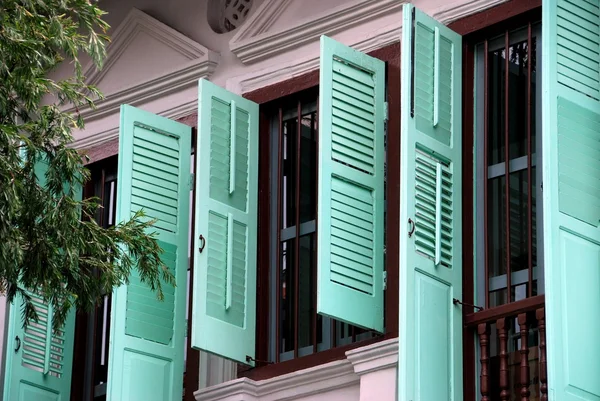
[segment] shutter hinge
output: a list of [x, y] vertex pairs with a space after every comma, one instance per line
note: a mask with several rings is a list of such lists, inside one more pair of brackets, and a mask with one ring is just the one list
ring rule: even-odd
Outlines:
[[189, 189], [192, 190], [193, 190], [194, 186], [194, 175], [192, 172], [189, 177]]
[[387, 101], [385, 102], [384, 103], [384, 121], [388, 121], [389, 119], [389, 105]]
[[387, 271], [383, 271], [383, 289], [386, 290], [387, 288]]

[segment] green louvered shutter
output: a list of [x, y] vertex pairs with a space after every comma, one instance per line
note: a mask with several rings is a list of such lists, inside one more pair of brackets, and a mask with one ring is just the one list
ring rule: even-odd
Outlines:
[[192, 346], [241, 363], [252, 364], [251, 359], [255, 357], [257, 225], [258, 167], [258, 105], [202, 79], [199, 83], [198, 134], [199, 138], [196, 165], [196, 206], [193, 292], [192, 329]]
[[548, 381], [550, 401], [600, 400], [600, 343], [597, 338], [600, 331], [600, 53], [600, 0], [543, 0], [542, 29], [543, 83], [542, 81], [543, 205], [544, 250], [548, 364]]
[[403, 401], [462, 400], [462, 309], [453, 304], [453, 298], [462, 300], [462, 218], [461, 147], [462, 37], [407, 3], [403, 8], [401, 116], [400, 271], [399, 368], [398, 399]]
[[163, 284], [164, 300], [160, 302], [156, 297], [156, 293], [140, 281], [138, 272], [134, 268], [128, 284], [115, 289], [112, 295], [107, 400], [147, 401], [180, 400], [182, 396], [183, 378], [188, 248], [189, 207], [190, 191], [191, 127], [129, 106], [125, 105], [121, 107], [117, 193], [117, 222], [127, 221], [138, 210], [143, 209], [148, 217], [157, 221], [150, 231], [157, 233], [158, 243], [164, 251], [161, 258], [176, 278], [176, 287], [167, 284]]
[[[3, 400], [24, 401], [38, 400], [42, 401], [69, 400], [70, 396], [72, 372], [75, 319], [75, 309], [70, 311], [62, 328], [58, 331], [52, 331], [53, 319], [53, 308], [42, 300], [40, 296], [34, 292], [30, 292], [34, 304], [39, 318], [39, 322], [30, 322], [27, 329], [23, 329], [22, 312], [22, 298], [19, 294], [9, 308], [9, 324], [7, 333], [5, 353], [6, 357]], [[45, 181], [47, 166], [43, 161], [36, 166], [36, 175], [42, 186]], [[81, 199], [82, 191], [79, 187], [75, 194], [75, 199]]]
[[383, 242], [384, 184], [385, 63], [339, 43], [325, 36], [321, 36], [320, 92], [319, 99], [319, 151], [317, 237], [318, 278], [317, 283], [317, 312], [354, 325], [383, 333], [383, 268], [384, 246]]

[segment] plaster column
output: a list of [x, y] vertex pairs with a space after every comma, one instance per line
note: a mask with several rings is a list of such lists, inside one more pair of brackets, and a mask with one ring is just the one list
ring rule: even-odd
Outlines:
[[203, 351], [200, 351], [199, 362], [199, 385], [198, 389], [202, 389], [233, 380], [237, 378], [237, 364], [231, 361]]
[[352, 363], [354, 371], [360, 378], [360, 401], [396, 401], [397, 386], [398, 344], [398, 339], [394, 338], [357, 349], [346, 352], [347, 359]]

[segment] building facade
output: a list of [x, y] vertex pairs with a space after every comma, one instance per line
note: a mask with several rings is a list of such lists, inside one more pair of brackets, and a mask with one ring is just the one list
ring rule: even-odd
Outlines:
[[[153, 0], [101, 0], [112, 39], [103, 69], [87, 68], [86, 77], [106, 95], [95, 109], [80, 110], [87, 127], [75, 133], [74, 147], [87, 151], [92, 178], [82, 193], [103, 200], [97, 223], [109, 228], [141, 208], [154, 219], [165, 263], [177, 278], [161, 303], [137, 277], [105, 297], [92, 314], [73, 312], [61, 333], [49, 330], [53, 312], [39, 301], [44, 320], [23, 329], [17, 304], [0, 306], [3, 396], [5, 400], [357, 400], [558, 400], [600, 400], [600, 346], [594, 335], [600, 331], [600, 44], [600, 3], [596, 0], [349, 0], [216, 0], [165, 2]], [[68, 76], [68, 64], [55, 77]]]

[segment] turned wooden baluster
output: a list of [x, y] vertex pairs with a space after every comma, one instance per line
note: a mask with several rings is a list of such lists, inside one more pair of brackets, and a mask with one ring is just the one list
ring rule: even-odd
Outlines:
[[489, 394], [489, 334], [489, 327], [487, 323], [482, 323], [478, 325], [478, 333], [479, 337], [481, 358], [480, 357], [481, 366], [480, 383], [481, 401], [490, 401]]
[[539, 348], [540, 352], [539, 359], [539, 378], [540, 386], [539, 384], [540, 394], [540, 401], [548, 401], [547, 368], [546, 341], [545, 316], [545, 308], [541, 308], [536, 311], [536, 318], [538, 322], [539, 340]]
[[510, 398], [510, 393], [508, 389], [509, 385], [508, 355], [507, 349], [508, 339], [508, 330], [506, 326], [507, 318], [502, 318], [497, 320], [496, 324], [499, 338], [500, 352], [499, 351], [500, 363], [500, 399], [503, 401], [508, 401]]
[[518, 322], [520, 329], [521, 346], [520, 348], [521, 360], [520, 365], [521, 401], [529, 401], [530, 392], [529, 387], [530, 373], [528, 356], [529, 352], [528, 343], [528, 332], [529, 330], [527, 322], [527, 313], [518, 314]]

